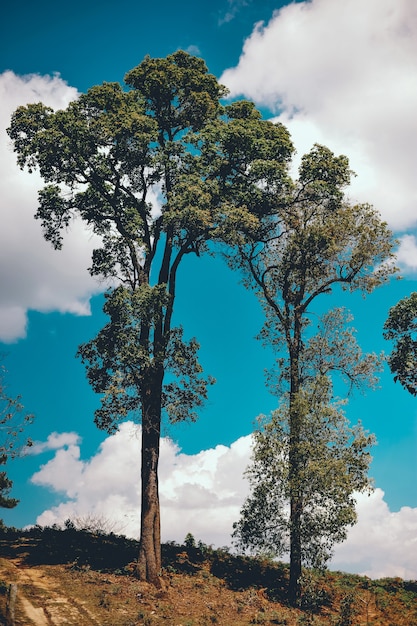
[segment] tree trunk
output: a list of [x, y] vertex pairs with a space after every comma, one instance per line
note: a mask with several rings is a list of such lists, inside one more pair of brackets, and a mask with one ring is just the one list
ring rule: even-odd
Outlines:
[[293, 497], [291, 501], [291, 514], [290, 547], [290, 564], [289, 597], [289, 601], [292, 606], [296, 606], [299, 602], [301, 591], [302, 560], [301, 531], [301, 525], [302, 503], [298, 498]]
[[299, 601], [301, 593], [302, 553], [301, 529], [303, 506], [301, 491], [299, 450], [300, 444], [300, 416], [296, 407], [292, 406], [293, 402], [290, 399], [290, 440], [289, 461], [290, 501], [290, 570], [289, 593], [289, 600], [292, 606], [296, 606]]
[[143, 395], [142, 428], [142, 456], [141, 479], [142, 492], [141, 497], [141, 527], [140, 544], [137, 568], [137, 573], [140, 579], [161, 587], [160, 575], [161, 565], [160, 508], [158, 482], [158, 468], [160, 444], [161, 398], [163, 374], [157, 373], [152, 385], [147, 386]]
[[301, 349], [301, 316], [298, 310], [294, 313], [294, 330], [293, 341], [289, 342], [290, 362], [290, 401], [289, 410], [290, 432], [289, 467], [290, 499], [290, 566], [289, 601], [294, 607], [299, 603], [301, 592], [302, 554], [301, 528], [303, 509], [303, 504], [301, 478], [301, 461], [300, 457], [301, 427], [303, 417], [300, 413], [300, 406], [298, 400], [298, 396], [300, 389], [300, 379], [299, 360]]

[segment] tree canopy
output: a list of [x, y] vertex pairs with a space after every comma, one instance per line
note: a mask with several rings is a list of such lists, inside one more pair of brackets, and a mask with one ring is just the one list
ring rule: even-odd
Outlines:
[[[287, 447], [287, 487], [279, 486], [280, 494], [278, 500], [282, 503], [282, 493], [288, 495], [290, 562], [290, 599], [297, 603], [300, 593], [301, 567], [308, 543], [305, 525], [310, 518], [309, 509], [316, 506], [320, 510], [318, 494], [303, 488], [307, 458], [310, 467], [320, 471], [314, 449], [304, 445], [305, 431], [314, 423], [321, 423], [325, 440], [328, 433], [326, 423], [330, 415], [339, 415], [331, 405], [332, 398], [330, 378], [337, 371], [349, 384], [349, 388], [375, 382], [374, 372], [381, 366], [381, 360], [376, 354], [362, 355], [347, 324], [341, 307], [319, 318], [318, 333], [312, 336], [312, 320], [318, 317], [313, 308], [318, 299], [339, 289], [350, 292], [358, 290], [366, 294], [386, 282], [395, 271], [392, 234], [375, 209], [368, 204], [356, 205], [347, 201], [344, 192], [352, 174], [346, 156], [335, 156], [327, 147], [315, 145], [310, 152], [302, 157], [298, 178], [286, 186], [286, 193], [277, 199], [274, 213], [260, 220], [256, 238], [239, 244], [237, 253], [229, 255], [229, 264], [242, 270], [246, 285], [258, 294], [265, 311], [265, 323], [261, 333], [261, 339], [277, 352], [277, 366], [267, 379], [274, 392], [286, 398], [277, 416], [287, 424], [288, 438], [276, 445]], [[311, 531], [312, 542], [319, 527], [323, 538], [341, 536], [343, 523], [336, 530], [330, 516], [326, 523], [334, 526], [331, 532], [324, 524]], [[316, 380], [327, 391], [320, 393], [318, 405], [311, 389], [319, 390]], [[335, 421], [347, 443], [343, 419], [339, 416]], [[266, 433], [279, 435], [276, 417]], [[333, 442], [329, 439], [327, 445], [336, 450], [337, 437]], [[349, 449], [354, 451], [357, 444], [353, 438]], [[263, 451], [260, 434], [255, 441]], [[368, 439], [361, 434], [360, 439], [366, 447]], [[342, 463], [339, 468], [342, 476], [347, 467]], [[244, 539], [250, 546], [250, 536], [246, 532]], [[358, 463], [363, 449], [357, 447]], [[350, 489], [342, 497], [351, 498]], [[275, 536], [280, 532], [278, 519]], [[282, 546], [276, 538], [277, 551]], [[317, 438], [317, 454], [321, 453]], [[338, 432], [335, 428], [332, 432], [335, 438]], [[333, 493], [336, 509], [338, 500]], [[259, 460], [255, 454], [255, 466]]]
[[[289, 554], [294, 560], [294, 523], [298, 521], [300, 560], [303, 565], [322, 569], [331, 556], [334, 544], [345, 540], [347, 528], [356, 522], [355, 492], [371, 490], [371, 482], [367, 475], [371, 459], [370, 450], [375, 438], [365, 432], [360, 422], [352, 428], [342, 409], [345, 402], [335, 397], [331, 376], [336, 372], [340, 373], [349, 387], [376, 383], [375, 371], [381, 366], [381, 360], [375, 355], [362, 355], [352, 328], [347, 327], [348, 317], [343, 309], [335, 309], [324, 314], [317, 324], [317, 333], [308, 337], [300, 358], [301, 383], [297, 392], [290, 395], [287, 387], [290, 375], [284, 359], [280, 359], [281, 370], [269, 373], [270, 384], [275, 384], [280, 377], [280, 406], [270, 418], [260, 417], [254, 435], [253, 455], [247, 473], [252, 490], [241, 511], [241, 519], [235, 525], [234, 536], [238, 545], [256, 552], [265, 552], [281, 556]], [[294, 521], [290, 505], [300, 505], [300, 519]]]
[[413, 396], [417, 396], [417, 293], [413, 292], [410, 296], [402, 299], [394, 306], [390, 309], [388, 317], [384, 325], [384, 338], [393, 342], [394, 346], [388, 358], [388, 363], [391, 371], [394, 375], [394, 380], [399, 381], [404, 388]]
[[370, 490], [372, 486], [367, 474], [371, 458], [369, 450], [374, 441], [373, 437], [365, 432], [360, 424], [352, 428], [339, 405], [332, 397], [331, 381], [325, 376], [319, 376], [299, 392], [295, 400], [298, 413], [302, 417], [297, 451], [300, 468], [295, 487], [293, 478], [290, 482], [290, 465], [291, 447], [288, 398], [282, 403], [281, 408], [274, 412], [270, 418], [261, 418], [254, 434], [254, 444], [251, 462], [246, 473], [252, 489], [243, 506], [240, 520], [235, 525], [234, 535], [238, 545], [256, 552], [285, 556], [291, 553], [291, 528], [290, 501], [295, 488], [304, 505], [300, 522], [301, 560], [305, 567], [323, 568], [331, 556], [334, 544], [346, 539], [348, 527], [356, 523], [355, 492]]

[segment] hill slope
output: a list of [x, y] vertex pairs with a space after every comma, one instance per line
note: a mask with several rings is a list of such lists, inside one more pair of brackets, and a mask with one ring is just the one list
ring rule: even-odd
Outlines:
[[[202, 544], [196, 545], [191, 537], [184, 546], [169, 543], [163, 546], [162, 590], [158, 590], [132, 576], [138, 543], [119, 536], [77, 531], [70, 523], [65, 531], [54, 528], [36, 528], [26, 532], [6, 529], [0, 535], [0, 624], [48, 626], [72, 625], [83, 626], [128, 626], [165, 624], [175, 626], [201, 626], [211, 624], [226, 626], [241, 626], [253, 624], [360, 626], [417, 626], [417, 582], [388, 579], [373, 581], [363, 577], [329, 572], [322, 574], [306, 572], [302, 609], [291, 609], [286, 602], [288, 566], [266, 560], [238, 557], [225, 550], [214, 550]], [[16, 601], [10, 601], [10, 592], [16, 593]]]

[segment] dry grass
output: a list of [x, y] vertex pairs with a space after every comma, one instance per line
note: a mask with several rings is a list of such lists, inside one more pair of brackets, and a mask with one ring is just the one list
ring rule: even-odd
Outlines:
[[132, 574], [137, 544], [122, 537], [78, 532], [71, 528], [64, 531], [53, 529], [37, 529], [31, 533], [7, 532], [0, 536], [0, 617], [0, 624], [5, 623], [6, 597], [10, 584], [15, 583], [18, 587], [15, 615], [15, 626], [25, 625], [130, 626], [142, 625], [203, 626], [214, 624], [225, 626], [241, 626], [253, 624], [354, 626], [417, 626], [417, 583], [393, 579], [374, 581], [356, 576], [330, 572], [324, 575], [307, 573], [302, 609], [291, 608], [286, 604], [287, 566], [269, 561], [237, 557], [224, 550], [212, 550], [206, 546], [168, 544], [164, 546], [164, 566], [161, 590], [139, 581]]

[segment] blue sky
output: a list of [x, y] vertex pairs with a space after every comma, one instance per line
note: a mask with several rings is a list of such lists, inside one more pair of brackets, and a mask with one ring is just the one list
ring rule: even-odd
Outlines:
[[[210, 70], [230, 88], [233, 97], [243, 96], [254, 100], [265, 116], [280, 119], [290, 128], [300, 158], [316, 140], [349, 157], [357, 176], [349, 192], [351, 199], [373, 203], [398, 236], [398, 260], [404, 277], [366, 298], [348, 295], [326, 299], [321, 306], [343, 305], [352, 311], [363, 351], [389, 351], [381, 330], [390, 306], [416, 289], [417, 264], [415, 166], [417, 162], [417, 68], [415, 50], [417, 38], [417, 9], [413, 0], [337, 0], [290, 3], [248, 0], [143, 3], [76, 2], [58, 7], [53, 2], [14, 4], [4, 9], [0, 45], [1, 126], [0, 131], [0, 213], [3, 225], [0, 231], [0, 352], [5, 353], [10, 394], [21, 394], [26, 408], [37, 416], [29, 434], [37, 443], [33, 454], [8, 465], [19, 507], [0, 513], [8, 524], [50, 523], [93, 513], [122, 518], [124, 532], [136, 534], [139, 472], [139, 442], [128, 424], [113, 438], [96, 429], [92, 415], [99, 402], [87, 384], [82, 364], [74, 358], [78, 345], [95, 335], [103, 324], [101, 287], [86, 272], [93, 243], [79, 224], [72, 229], [61, 252], [55, 252], [43, 241], [38, 222], [33, 221], [39, 177], [18, 171], [5, 131], [12, 111], [19, 105], [41, 100], [58, 109], [90, 87], [103, 81], [118, 81], [146, 55], [164, 56], [180, 48], [203, 56]], [[249, 459], [250, 434], [256, 415], [272, 411], [278, 402], [265, 388], [263, 372], [274, 358], [255, 338], [263, 323], [258, 303], [220, 259], [187, 259], [180, 274], [175, 316], [184, 326], [186, 334], [200, 340], [203, 367], [218, 380], [196, 424], [166, 428], [161, 465], [161, 494], [164, 538], [181, 540], [189, 530], [208, 543], [230, 544], [230, 530], [248, 488], [240, 476]], [[358, 501], [359, 523], [347, 543], [336, 551], [335, 566], [372, 575], [397, 575], [417, 578], [410, 556], [417, 529], [417, 401], [404, 391], [385, 370], [378, 390], [353, 397], [346, 411], [353, 422], [359, 419], [378, 439], [371, 471], [377, 490], [370, 499]], [[133, 443], [128, 468], [125, 449]]]

